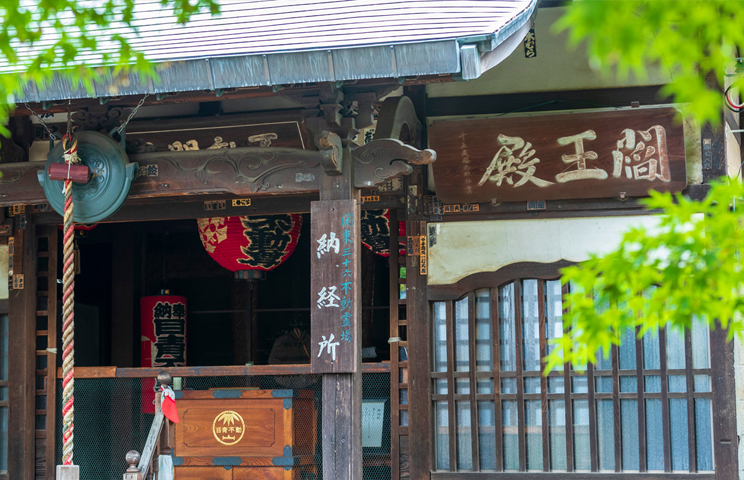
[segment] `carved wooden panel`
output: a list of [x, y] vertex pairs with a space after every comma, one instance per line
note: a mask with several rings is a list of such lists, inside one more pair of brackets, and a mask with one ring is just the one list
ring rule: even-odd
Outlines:
[[438, 159], [433, 168], [437, 196], [445, 203], [471, 203], [560, 199], [646, 196], [649, 190], [680, 192], [686, 187], [686, 172], [683, 127], [674, 121], [676, 112], [673, 108], [659, 108], [604, 112], [436, 121], [428, 129], [429, 144], [437, 153]]
[[[338, 159], [340, 145], [316, 151], [299, 148], [275, 147], [273, 143], [268, 147], [238, 147], [192, 150], [155, 151], [129, 155], [129, 161], [139, 164], [139, 175], [132, 183], [128, 199], [215, 193], [229, 193], [241, 196], [284, 194], [305, 194], [318, 192], [321, 175], [325, 175], [322, 162], [326, 160], [326, 168], [331, 164], [334, 156]], [[437, 157], [432, 150], [418, 150], [392, 138], [373, 141], [352, 151], [355, 164], [354, 185], [360, 188], [380, 187], [377, 191], [398, 190], [403, 187], [393, 187], [395, 177], [412, 172], [411, 164], [431, 164]], [[23, 162], [10, 164], [0, 164], [0, 205], [21, 204], [38, 204], [47, 202], [37, 177], [37, 171], [43, 171], [45, 164], [41, 162]]]
[[282, 193], [301, 193], [317, 191], [319, 179], [322, 172], [320, 165], [321, 154], [316, 151], [285, 148], [235, 148], [203, 151], [163, 152], [129, 156], [132, 161], [138, 162], [143, 172], [148, 172], [152, 165], [157, 165], [157, 175], [139, 177], [132, 185], [131, 196], [143, 197], [184, 193], [230, 192], [236, 194], [253, 194], [261, 192]]

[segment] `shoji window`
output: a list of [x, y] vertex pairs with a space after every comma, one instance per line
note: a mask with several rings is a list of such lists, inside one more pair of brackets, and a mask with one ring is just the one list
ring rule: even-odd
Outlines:
[[476, 290], [458, 300], [432, 303], [432, 396], [434, 420], [434, 469], [441, 471], [487, 471], [696, 472], [713, 470], [711, 367], [707, 325], [695, 322], [691, 332], [668, 331], [652, 332], [639, 341], [633, 331], [626, 332], [623, 343], [582, 373], [566, 367], [542, 377], [542, 359], [549, 351], [549, 340], [563, 333], [563, 293], [560, 280], [519, 279], [496, 288]]

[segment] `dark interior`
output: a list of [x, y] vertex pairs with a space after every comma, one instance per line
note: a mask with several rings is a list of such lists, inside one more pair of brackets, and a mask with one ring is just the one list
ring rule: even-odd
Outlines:
[[[144, 296], [160, 294], [164, 289], [175, 295], [187, 297], [187, 366], [241, 365], [247, 363], [266, 364], [276, 339], [290, 331], [310, 331], [310, 217], [305, 213], [302, 228], [295, 251], [286, 261], [266, 274], [264, 280], [237, 280], [232, 273], [213, 260], [202, 245], [195, 220], [144, 222], [125, 225], [134, 230], [134, 279], [131, 284], [122, 282], [113, 276], [113, 258], [121, 252], [115, 251], [114, 245], [119, 226], [115, 224], [100, 224], [88, 231], [77, 231], [77, 242], [80, 252], [80, 273], [75, 277], [76, 313], [76, 366], [112, 366], [112, 346], [117, 342], [132, 342], [134, 366], [140, 366], [140, 322], [139, 299]], [[390, 295], [388, 258], [362, 248], [362, 337], [364, 362], [389, 361], [389, 315]], [[112, 338], [112, 293], [115, 288], [132, 289], [134, 318], [134, 334], [132, 339]], [[251, 337], [236, 332], [247, 328]], [[255, 296], [254, 302], [247, 302], [253, 291]]]

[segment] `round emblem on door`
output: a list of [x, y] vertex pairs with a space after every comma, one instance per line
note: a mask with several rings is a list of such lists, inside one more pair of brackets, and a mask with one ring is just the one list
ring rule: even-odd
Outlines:
[[213, 434], [217, 441], [222, 444], [228, 446], [237, 444], [242, 439], [245, 432], [245, 425], [241, 415], [233, 411], [223, 411], [214, 418], [213, 425]]

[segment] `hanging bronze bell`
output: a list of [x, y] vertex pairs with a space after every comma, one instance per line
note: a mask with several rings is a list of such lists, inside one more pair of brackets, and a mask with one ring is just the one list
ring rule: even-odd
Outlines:
[[[78, 153], [83, 169], [74, 173], [81, 181], [85, 176], [84, 168], [88, 169], [88, 182], [73, 183], [74, 222], [87, 224], [102, 221], [114, 214], [122, 205], [126, 199], [132, 182], [138, 174], [138, 164], [129, 161], [124, 147], [125, 141], [123, 134], [121, 144], [117, 143], [111, 136], [101, 133], [89, 131], [75, 133], [78, 144]], [[50, 153], [44, 170], [38, 173], [39, 181], [52, 208], [62, 216], [64, 212], [64, 180], [68, 174], [72, 177], [72, 168], [65, 163], [63, 145], [60, 141]]]

